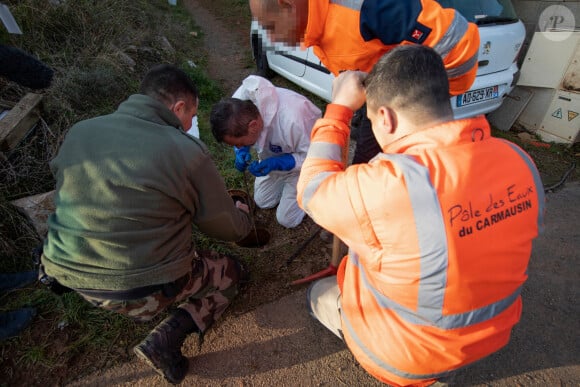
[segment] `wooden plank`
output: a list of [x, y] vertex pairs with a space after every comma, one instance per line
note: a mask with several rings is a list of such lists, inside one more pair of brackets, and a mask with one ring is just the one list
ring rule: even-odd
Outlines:
[[19, 142], [34, 126], [38, 120], [40, 115], [40, 103], [43, 95], [34, 93], [28, 93], [12, 108], [4, 118], [0, 120], [0, 151], [7, 151], [13, 149]]
[[48, 232], [47, 219], [55, 210], [54, 197], [55, 190], [44, 193], [19, 199], [11, 202], [11, 204], [18, 208], [22, 213], [28, 217], [40, 237], [45, 238]]

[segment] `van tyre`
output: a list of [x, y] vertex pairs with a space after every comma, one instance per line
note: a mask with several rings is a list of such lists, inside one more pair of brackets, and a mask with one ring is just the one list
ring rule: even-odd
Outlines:
[[267, 79], [271, 79], [274, 75], [274, 73], [269, 67], [266, 52], [263, 47], [262, 38], [257, 34], [252, 34], [252, 46], [253, 50], [254, 60], [256, 64], [256, 75], [263, 77]]

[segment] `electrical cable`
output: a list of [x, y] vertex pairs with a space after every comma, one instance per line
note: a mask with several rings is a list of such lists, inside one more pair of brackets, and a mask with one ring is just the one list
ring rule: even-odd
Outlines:
[[563, 185], [576, 166], [576, 162], [574, 160], [571, 164], [570, 168], [566, 171], [560, 181], [550, 186], [546, 187], [544, 187], [544, 192], [548, 192], [553, 191]]

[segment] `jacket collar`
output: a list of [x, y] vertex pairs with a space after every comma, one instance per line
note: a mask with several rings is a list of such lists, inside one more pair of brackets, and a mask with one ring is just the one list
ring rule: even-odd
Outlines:
[[177, 116], [162, 103], [149, 96], [141, 94], [133, 94], [126, 100], [119, 105], [117, 112], [123, 114], [129, 114], [147, 121], [153, 122], [160, 125], [167, 126], [171, 126], [183, 130], [181, 123]]
[[318, 45], [320, 40], [323, 35], [326, 22], [326, 16], [328, 12], [329, 2], [327, 1], [314, 1], [310, 0], [308, 4], [309, 9], [308, 12], [308, 20], [303, 43], [302, 43], [304, 47], [308, 47]]
[[417, 150], [450, 146], [463, 143], [468, 143], [482, 141], [491, 137], [491, 130], [488, 122], [484, 115], [481, 115], [476, 117], [446, 122], [424, 130], [403, 137], [388, 145], [383, 148], [384, 153], [412, 153]]

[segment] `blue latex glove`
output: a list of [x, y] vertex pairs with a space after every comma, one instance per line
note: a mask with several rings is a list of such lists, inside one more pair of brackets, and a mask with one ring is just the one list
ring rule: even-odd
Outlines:
[[284, 154], [282, 155], [268, 158], [259, 162], [257, 161], [252, 162], [248, 168], [248, 169], [253, 175], [257, 177], [264, 176], [268, 175], [271, 171], [276, 170], [287, 171], [293, 169], [295, 165], [295, 161], [294, 157], [290, 154]]
[[244, 146], [239, 148], [234, 145], [235, 159], [234, 164], [236, 169], [241, 172], [244, 172], [251, 160], [250, 150], [250, 146]]

